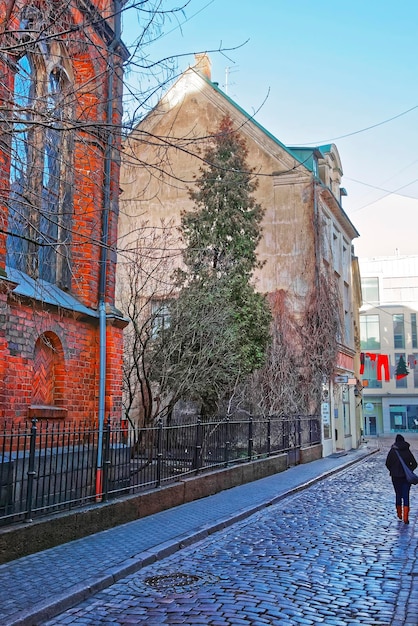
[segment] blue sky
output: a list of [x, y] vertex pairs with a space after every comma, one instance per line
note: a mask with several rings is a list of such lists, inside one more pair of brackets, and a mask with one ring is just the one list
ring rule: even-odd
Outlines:
[[[212, 78], [224, 89], [228, 73], [228, 95], [286, 145], [317, 145], [334, 142], [339, 150], [344, 170], [343, 185], [349, 192], [342, 205], [362, 236], [353, 243], [359, 257], [401, 254], [418, 254], [418, 75], [418, 1], [400, 0], [396, 3], [385, 0], [316, 0], [257, 0], [191, 0], [180, 19], [181, 28], [174, 19], [164, 25], [162, 37], [148, 47], [147, 54], [155, 60], [172, 55], [186, 55], [176, 60], [180, 72], [194, 64], [194, 52], [209, 51], [212, 62]], [[134, 18], [124, 20], [123, 39], [129, 45], [140, 30]], [[179, 6], [180, 2], [165, 0], [166, 7]]]

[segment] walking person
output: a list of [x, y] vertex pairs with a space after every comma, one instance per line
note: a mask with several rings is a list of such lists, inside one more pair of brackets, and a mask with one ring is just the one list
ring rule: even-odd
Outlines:
[[389, 470], [395, 492], [395, 497], [397, 516], [400, 520], [403, 520], [405, 524], [409, 524], [410, 494], [410, 490], [411, 484], [406, 480], [405, 473], [403, 469], [397, 453], [401, 456], [406, 465], [412, 470], [416, 469], [418, 464], [414, 456], [410, 450], [410, 445], [401, 434], [397, 434], [394, 443], [391, 447], [386, 459], [386, 466]]

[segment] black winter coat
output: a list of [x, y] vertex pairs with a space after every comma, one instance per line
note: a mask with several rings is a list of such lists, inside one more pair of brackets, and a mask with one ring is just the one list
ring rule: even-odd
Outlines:
[[405, 474], [400, 461], [396, 453], [397, 450], [408, 467], [412, 470], [417, 468], [418, 464], [410, 449], [410, 444], [406, 442], [401, 442], [397, 445], [393, 444], [386, 458], [386, 466], [388, 469], [392, 478], [405, 478]]

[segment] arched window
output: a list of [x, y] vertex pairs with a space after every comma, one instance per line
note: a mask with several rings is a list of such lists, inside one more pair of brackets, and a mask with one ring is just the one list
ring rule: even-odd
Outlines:
[[7, 264], [28, 274], [34, 278], [40, 278], [64, 288], [70, 287], [70, 251], [72, 214], [73, 148], [73, 135], [70, 122], [72, 115], [71, 93], [72, 75], [64, 45], [47, 37], [33, 37], [37, 32], [37, 23], [41, 21], [40, 13], [27, 11], [21, 22], [22, 56], [17, 60], [14, 87], [14, 101], [10, 180], [11, 187], [7, 249]]
[[55, 67], [50, 73], [47, 81], [45, 110], [48, 121], [48, 126], [44, 131], [43, 154], [43, 160], [42, 197], [40, 223], [40, 232], [43, 239], [39, 252], [39, 276], [49, 282], [57, 283], [57, 270], [59, 266], [57, 251], [59, 251], [60, 233], [64, 220], [60, 197], [62, 176], [64, 167], [63, 158], [65, 154], [64, 140], [62, 129], [64, 122], [63, 92], [65, 91], [66, 79], [65, 74], [61, 67]]
[[31, 117], [30, 112], [33, 107], [33, 81], [32, 76], [33, 70], [30, 59], [26, 54], [17, 62], [17, 71], [15, 77], [13, 118], [14, 122], [11, 144], [10, 195], [9, 220], [9, 235], [7, 243], [8, 257], [7, 262], [10, 266], [25, 271], [28, 252], [28, 241], [26, 237], [29, 224], [29, 209], [28, 202], [25, 196], [29, 171], [29, 162], [31, 157], [29, 147], [29, 124]]

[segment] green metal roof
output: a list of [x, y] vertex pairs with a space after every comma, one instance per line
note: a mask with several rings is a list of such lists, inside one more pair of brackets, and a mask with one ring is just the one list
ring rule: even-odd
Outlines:
[[55, 285], [41, 279], [35, 280], [23, 272], [10, 267], [6, 267], [7, 278], [13, 282], [18, 283], [13, 293], [43, 302], [60, 308], [65, 309], [94, 318], [98, 318], [98, 312], [84, 305], [71, 295], [61, 290]]
[[332, 148], [332, 144], [326, 144], [328, 145], [318, 146], [318, 147], [320, 151], [324, 154], [330, 152], [331, 152]]
[[323, 158], [323, 152], [319, 149], [315, 147], [306, 147], [302, 146], [294, 147], [292, 146], [290, 149], [293, 154], [297, 155], [299, 159], [309, 170], [317, 175], [317, 167], [314, 167], [314, 159]]
[[304, 167], [308, 170], [312, 172], [312, 167], [310, 167], [308, 161], [305, 162], [305, 159], [301, 159], [298, 154], [284, 144], [265, 128], [251, 115], [241, 107], [221, 89], [219, 87], [218, 83], [212, 81], [198, 71], [193, 68], [192, 69], [216, 91], [232, 105], [236, 109], [242, 114], [264, 133], [267, 136]]

